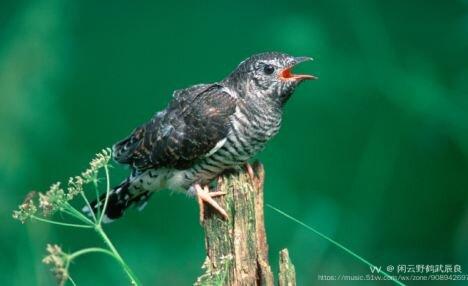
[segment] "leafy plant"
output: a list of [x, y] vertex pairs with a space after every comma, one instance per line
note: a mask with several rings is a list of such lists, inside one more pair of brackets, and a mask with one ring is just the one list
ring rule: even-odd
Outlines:
[[[92, 247], [78, 250], [71, 253], [66, 253], [57, 245], [48, 244], [46, 249], [48, 254], [42, 261], [46, 264], [51, 265], [51, 269], [55, 276], [59, 285], [64, 285], [68, 281], [74, 285], [76, 284], [71, 277], [69, 271], [70, 264], [78, 257], [90, 253], [103, 253], [108, 255], [115, 259], [120, 265], [128, 277], [132, 285], [140, 285], [139, 281], [117, 250], [108, 236], [103, 229], [102, 224], [110, 193], [110, 181], [109, 170], [110, 166], [111, 150], [107, 148], [98, 153], [90, 163], [89, 168], [77, 176], [69, 178], [66, 189], [63, 189], [60, 182], [54, 183], [46, 193], [36, 192], [32, 192], [28, 194], [23, 202], [13, 213], [13, 218], [17, 219], [24, 223], [29, 220], [33, 220], [61, 226], [82, 229], [90, 229], [95, 231], [98, 236], [102, 239], [106, 247]], [[97, 204], [97, 210], [93, 210], [85, 192], [85, 186], [89, 185], [93, 187], [95, 196], [98, 200], [100, 193], [99, 188], [101, 179], [99, 175], [104, 172], [105, 188], [105, 199], [103, 205]], [[86, 216], [70, 203], [78, 197], [81, 197], [85, 203], [90, 212], [90, 218]], [[54, 215], [58, 216], [63, 217], [69, 217], [77, 222], [71, 222], [61, 219], [59, 220], [51, 219]]]

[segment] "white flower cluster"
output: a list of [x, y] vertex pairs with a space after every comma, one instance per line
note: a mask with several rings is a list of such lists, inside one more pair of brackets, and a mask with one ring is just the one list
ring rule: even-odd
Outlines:
[[62, 210], [65, 205], [83, 191], [83, 187], [84, 185], [92, 182], [97, 184], [98, 178], [98, 173], [100, 169], [108, 166], [111, 158], [111, 149], [107, 148], [98, 153], [97, 153], [95, 157], [89, 164], [89, 168], [82, 173], [81, 176], [70, 177], [68, 181], [67, 191], [60, 187], [62, 183], [58, 182], [52, 185], [47, 192], [43, 193], [31, 192], [17, 210], [13, 211], [13, 218], [20, 220], [23, 223], [37, 213], [38, 208], [41, 209], [44, 216], [49, 216], [58, 210]]

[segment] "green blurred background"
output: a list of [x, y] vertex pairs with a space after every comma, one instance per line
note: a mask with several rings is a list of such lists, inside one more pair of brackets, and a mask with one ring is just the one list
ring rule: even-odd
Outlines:
[[[333, 237], [377, 265], [418, 264], [461, 264], [464, 272], [468, 272], [468, 27], [468, 1], [229, 1], [160, 1], [63, 1], [59, 0], [2, 1], [0, 8], [0, 246], [1, 285], [53, 285], [53, 277], [41, 262], [46, 242], [60, 243], [66, 251], [100, 244], [93, 232], [72, 230], [33, 222], [24, 226], [11, 219], [11, 213], [30, 189], [46, 190], [51, 183], [82, 172], [94, 153], [122, 138], [164, 106], [174, 90], [197, 83], [219, 81], [242, 60], [252, 54], [265, 51], [281, 51], [296, 55], [314, 56], [315, 61], [299, 68], [319, 76], [320, 80], [302, 85], [287, 104], [282, 131], [258, 157], [266, 167], [266, 202], [280, 208]], [[203, 233], [198, 223], [198, 209], [194, 200], [165, 191], [155, 194], [144, 212], [131, 211], [122, 219], [107, 227], [110, 236], [145, 285], [190, 285], [200, 273], [204, 255]], [[271, 261], [275, 268], [279, 250], [287, 246], [296, 265], [299, 285], [360, 285], [364, 283], [327, 283], [317, 280], [317, 274], [368, 274], [370, 269], [329, 243], [266, 208], [266, 219]], [[88, 255], [72, 265], [71, 272], [78, 285], [127, 285], [126, 278], [117, 264], [106, 256]], [[128, 171], [118, 166], [113, 172], [113, 183], [119, 182]], [[423, 285], [448, 285], [443, 281]], [[366, 285], [390, 285], [369, 281]], [[462, 281], [451, 285], [466, 285]]]

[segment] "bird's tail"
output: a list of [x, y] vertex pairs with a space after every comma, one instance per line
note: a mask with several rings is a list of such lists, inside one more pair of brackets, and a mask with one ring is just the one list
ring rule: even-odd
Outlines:
[[[124, 213], [127, 208], [134, 205], [140, 210], [144, 208], [146, 204], [152, 193], [145, 190], [137, 192], [130, 190], [131, 183], [130, 179], [127, 179], [121, 183], [121, 184], [110, 190], [106, 208], [103, 218], [102, 222], [108, 223], [113, 221], [121, 217]], [[92, 211], [96, 214], [104, 207], [106, 198], [106, 194], [104, 192], [99, 198], [90, 203]], [[83, 207], [83, 212], [87, 213], [90, 216], [92, 216], [91, 211], [88, 206]]]

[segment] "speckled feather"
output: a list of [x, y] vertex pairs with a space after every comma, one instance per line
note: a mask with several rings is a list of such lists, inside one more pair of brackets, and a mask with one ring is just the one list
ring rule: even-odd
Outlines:
[[236, 106], [236, 98], [225, 92], [220, 84], [212, 84], [192, 87], [188, 89], [175, 92], [172, 100], [166, 110], [156, 114], [151, 121], [135, 129], [130, 136], [114, 145], [113, 149], [114, 159], [120, 163], [130, 165], [138, 171], [142, 171], [150, 168], [155, 169], [162, 167], [180, 169], [188, 168], [205, 155], [222, 139], [226, 137], [230, 129], [230, 116], [234, 113]]
[[[206, 184], [225, 170], [243, 164], [261, 150], [270, 139], [279, 131], [282, 115], [282, 108], [302, 79], [313, 77], [307, 76], [284, 78], [284, 76], [294, 76], [288, 71], [291, 66], [310, 58], [296, 58], [282, 53], [263, 53], [251, 57], [244, 61], [222, 81], [211, 84], [200, 84], [174, 92], [172, 99], [166, 108], [158, 113], [148, 122], [135, 129], [128, 137], [113, 146], [113, 157], [117, 162], [131, 166], [132, 171], [131, 176], [112, 190], [106, 214], [108, 221], [122, 216], [126, 208], [135, 203], [141, 210], [153, 192], [165, 188], [192, 193], [194, 184]], [[92, 202], [93, 209], [100, 203]]]

